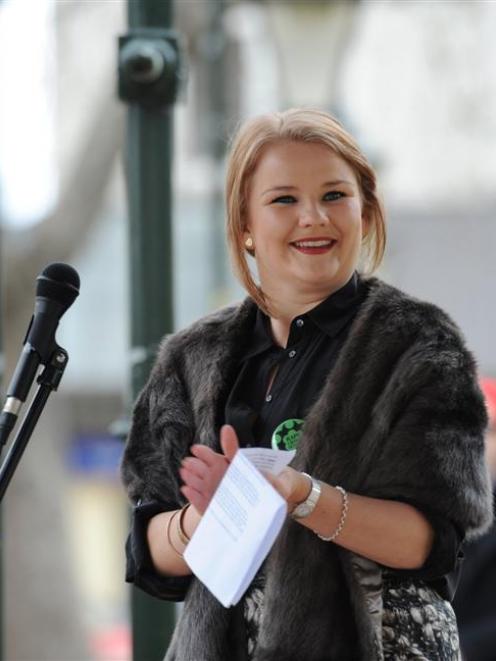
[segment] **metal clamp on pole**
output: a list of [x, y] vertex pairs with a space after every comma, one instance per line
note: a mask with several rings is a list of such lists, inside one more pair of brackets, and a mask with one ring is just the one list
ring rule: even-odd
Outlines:
[[39, 387], [27, 411], [21, 426], [0, 468], [0, 501], [2, 501], [7, 488], [37, 423], [51, 392], [57, 389], [66, 367], [68, 360], [68, 355], [66, 351], [57, 345], [44, 369], [37, 379]]
[[185, 78], [184, 60], [181, 56], [181, 47], [178, 33], [170, 29], [152, 28], [143, 27], [130, 30], [127, 35], [119, 37], [119, 68], [118, 93], [121, 100], [138, 104], [146, 109], [153, 110], [168, 109], [175, 101], [182, 83]]

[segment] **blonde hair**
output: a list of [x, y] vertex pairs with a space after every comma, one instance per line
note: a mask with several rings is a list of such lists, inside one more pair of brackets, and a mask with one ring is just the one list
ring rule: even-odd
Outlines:
[[243, 234], [247, 225], [247, 206], [250, 181], [263, 151], [268, 145], [283, 140], [316, 143], [326, 146], [345, 160], [354, 172], [361, 192], [364, 216], [369, 224], [363, 242], [363, 250], [370, 274], [377, 269], [383, 258], [386, 241], [385, 212], [377, 193], [375, 172], [354, 139], [334, 117], [322, 110], [294, 108], [286, 111], [261, 115], [245, 122], [234, 137], [228, 159], [226, 181], [227, 235], [230, 253], [235, 273], [248, 293], [264, 311], [268, 312], [264, 292], [254, 281], [247, 262]]

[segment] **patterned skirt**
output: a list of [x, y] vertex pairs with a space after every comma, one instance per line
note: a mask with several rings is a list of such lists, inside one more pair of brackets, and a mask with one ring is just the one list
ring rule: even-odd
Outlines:
[[382, 635], [384, 661], [460, 661], [461, 659], [456, 618], [451, 604], [439, 596], [437, 592], [421, 581], [395, 582], [390, 583], [385, 579], [383, 585], [383, 622]]
[[[440, 597], [436, 591], [420, 581], [389, 581], [384, 577], [383, 588], [383, 600], [382, 637], [384, 661], [461, 661], [456, 619], [451, 604]], [[263, 575], [256, 578], [245, 595], [243, 603], [249, 660], [253, 658], [257, 642], [259, 629], [263, 611], [264, 579]], [[357, 661], [354, 659], [340, 659], [334, 661]]]

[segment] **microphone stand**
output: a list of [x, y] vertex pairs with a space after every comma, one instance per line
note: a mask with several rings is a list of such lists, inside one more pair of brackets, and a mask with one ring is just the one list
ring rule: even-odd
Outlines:
[[26, 447], [51, 392], [57, 389], [66, 367], [68, 360], [68, 354], [65, 349], [56, 345], [42, 372], [37, 379], [39, 387], [31, 402], [14, 440], [0, 468], [0, 502], [1, 502], [12, 477]]

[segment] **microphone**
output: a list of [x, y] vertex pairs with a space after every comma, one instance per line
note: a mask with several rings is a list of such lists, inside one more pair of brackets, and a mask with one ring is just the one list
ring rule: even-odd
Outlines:
[[21, 408], [27, 397], [40, 365], [46, 365], [57, 347], [55, 340], [55, 334], [60, 318], [71, 305], [79, 294], [80, 280], [78, 273], [73, 267], [63, 263], [54, 263], [47, 266], [37, 278], [36, 293], [34, 313], [29, 324], [22, 351], [7, 391], [7, 396], [5, 404], [0, 416], [0, 448], [4, 445], [17, 420]]

